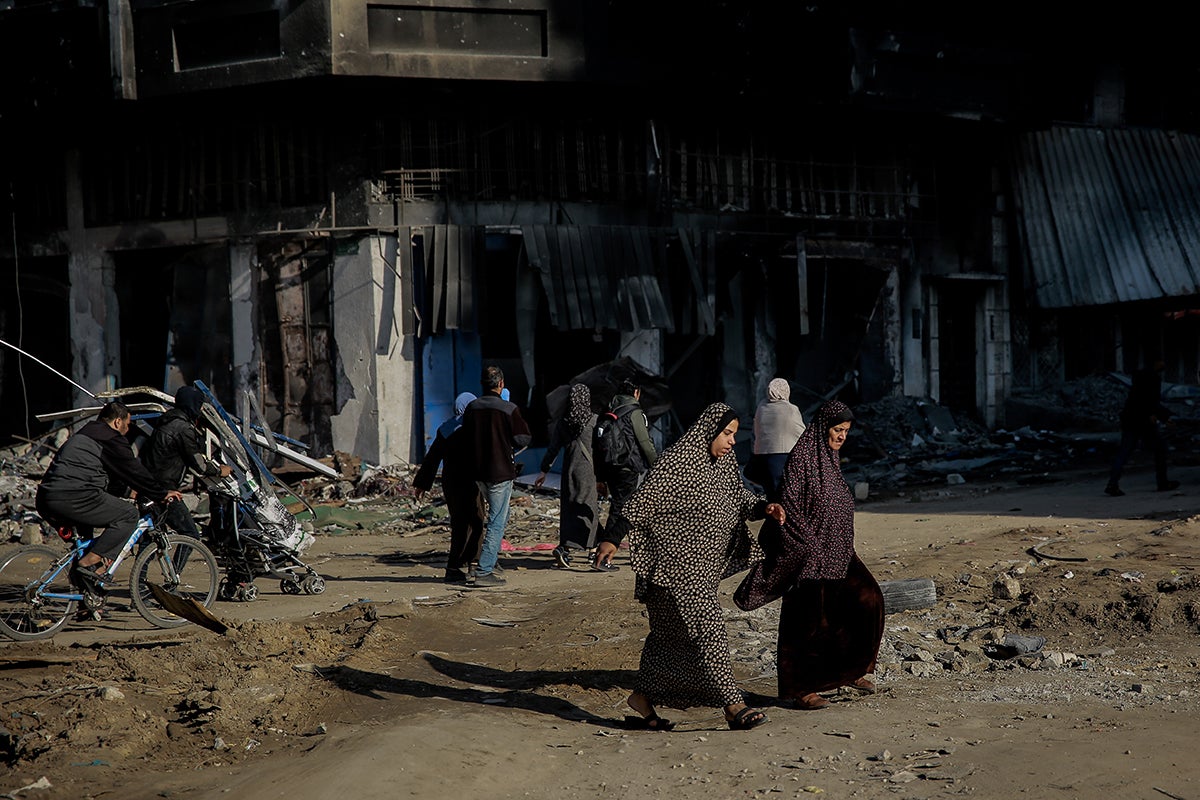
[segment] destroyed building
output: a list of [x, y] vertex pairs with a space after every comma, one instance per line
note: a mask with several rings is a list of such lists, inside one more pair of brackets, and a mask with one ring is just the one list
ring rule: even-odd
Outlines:
[[[1192, 380], [1197, 369], [1196, 298], [1200, 281], [1200, 152], [1189, 50], [1167, 17], [1081, 21], [1028, 2], [989, 12], [959, 4], [696, 2], [683, 7], [612, 0], [213, 0], [209, 2], [0, 0], [0, 189], [1, 337], [91, 390], [204, 381], [219, 398], [248, 390], [276, 430], [323, 453], [342, 449], [375, 463], [417, 460], [459, 391], [477, 391], [481, 363], [498, 363], [536, 432], [546, 429], [546, 394], [593, 365], [626, 356], [669, 384], [674, 409], [660, 424], [667, 435], [716, 398], [751, 412], [772, 377], [788, 377], [801, 407], [834, 392], [855, 403], [897, 395], [930, 398], [995, 428], [1012, 393], [1101, 369], [1131, 369], [1153, 349], [1168, 356], [1168, 380]], [[10, 348], [0, 348], [0, 400], [9, 433], [27, 436], [35, 413], [79, 404], [72, 388]]]

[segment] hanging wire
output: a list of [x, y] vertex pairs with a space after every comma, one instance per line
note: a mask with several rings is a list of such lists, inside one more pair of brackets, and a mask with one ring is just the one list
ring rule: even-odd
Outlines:
[[[20, 268], [17, 235], [15, 193], [11, 179], [9, 187], [14, 272], [15, 292], [17, 307], [17, 340], [18, 350], [23, 344], [24, 327], [23, 322], [23, 307], [20, 278]], [[31, 431], [29, 422], [30, 414], [28, 392], [22, 361], [19, 357], [17, 363], [18, 376], [20, 381], [24, 410], [23, 419], [26, 439], [31, 438]]]

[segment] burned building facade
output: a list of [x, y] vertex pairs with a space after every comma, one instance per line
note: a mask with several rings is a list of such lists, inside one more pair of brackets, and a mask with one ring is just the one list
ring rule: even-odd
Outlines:
[[[250, 391], [276, 430], [322, 453], [342, 449], [376, 462], [417, 460], [459, 391], [477, 391], [481, 363], [499, 363], [536, 428], [546, 420], [545, 394], [590, 367], [625, 355], [669, 384], [674, 410], [663, 425], [683, 424], [715, 398], [750, 412], [776, 375], [807, 389], [801, 407], [833, 393], [863, 402], [894, 394], [925, 396], [999, 426], [1012, 390], [1098, 366], [1118, 369], [1120, 331], [1150, 342], [1168, 317], [1194, 300], [1188, 219], [1165, 235], [1153, 199], [1182, 167], [1146, 157], [1195, 163], [1185, 119], [1170, 116], [1165, 87], [1126, 67], [1125, 52], [1077, 42], [1068, 23], [982, 22], [950, 7], [698, 2], [681, 11], [629, 3], [564, 0], [264, 0], [0, 2], [0, 64], [9, 80], [0, 109], [2, 215], [11, 236], [0, 236], [1, 337], [92, 389], [204, 381], [219, 396]], [[0, 398], [14, 434], [36, 412], [77, 403], [71, 388], [5, 348]], [[1102, 192], [1100, 212], [1087, 204], [1105, 152], [1114, 184], [1133, 176], [1136, 188]], [[1126, 232], [1159, 248], [1137, 277]], [[1193, 195], [1182, 189], [1157, 205], [1171, 220], [1187, 215]], [[1158, 131], [1153, 145], [1123, 139], [1137, 116]], [[1176, 361], [1195, 369], [1195, 338]], [[1104, 283], [1112, 291], [1056, 291]]]

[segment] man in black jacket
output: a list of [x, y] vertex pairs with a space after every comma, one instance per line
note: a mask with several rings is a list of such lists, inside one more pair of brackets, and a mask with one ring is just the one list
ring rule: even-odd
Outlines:
[[1120, 416], [1121, 440], [1118, 451], [1111, 468], [1109, 480], [1104, 491], [1110, 496], [1122, 496], [1125, 492], [1118, 485], [1125, 465], [1139, 442], [1154, 454], [1157, 491], [1169, 491], [1179, 487], [1179, 482], [1167, 478], [1166, 445], [1160, 431], [1160, 423], [1166, 423], [1173, 413], [1162, 404], [1161, 391], [1161, 376], [1166, 364], [1161, 360], [1155, 360], [1152, 365], [1136, 371], [1132, 377], [1130, 391]]
[[[201, 407], [204, 401], [203, 392], [192, 386], [183, 386], [175, 394], [175, 407], [161, 416], [149, 441], [140, 453], [140, 460], [149, 472], [163, 485], [180, 489], [189, 469], [200, 476], [216, 479], [227, 477], [231, 472], [230, 466], [218, 464], [207, 457], [200, 434]], [[196, 538], [200, 538], [195, 521], [184, 503], [173, 503], [168, 507], [165, 521], [169, 527], [179, 533]]]
[[468, 405], [463, 416], [463, 434], [475, 477], [489, 510], [474, 584], [481, 587], [502, 585], [506, 581], [495, 573], [509, 511], [509, 503], [517, 471], [514, 460], [514, 450], [528, 446], [532, 438], [528, 427], [516, 405], [501, 398], [504, 387], [504, 374], [498, 366], [488, 366], [483, 371], [481, 379], [483, 394]]
[[97, 527], [105, 528], [71, 572], [77, 584], [81, 577], [94, 586], [99, 584], [97, 565], [105, 566], [113, 561], [138, 523], [139, 515], [136, 506], [120, 498], [132, 487], [140, 497], [157, 502], [180, 500], [181, 494], [161, 484], [135, 457], [126, 435], [130, 429], [131, 417], [128, 408], [117, 401], [104, 406], [96, 419], [86, 424], [67, 440], [59, 450], [46, 472], [36, 494], [36, 507], [40, 515], [53, 525], [75, 524], [82, 536], [87, 536]]

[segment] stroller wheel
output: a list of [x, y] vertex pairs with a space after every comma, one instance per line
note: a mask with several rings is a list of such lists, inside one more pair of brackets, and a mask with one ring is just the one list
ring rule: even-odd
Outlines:
[[319, 594], [325, 591], [326, 586], [325, 581], [320, 575], [309, 575], [303, 580], [302, 585], [303, 590], [310, 594]]
[[286, 578], [281, 580], [280, 585], [280, 589], [282, 593], [292, 595], [299, 595], [302, 591], [300, 582], [293, 578]]

